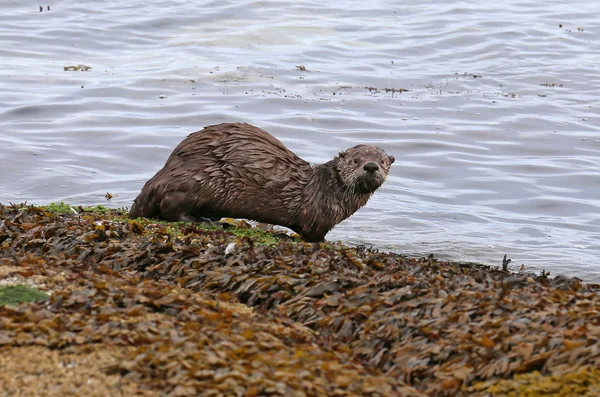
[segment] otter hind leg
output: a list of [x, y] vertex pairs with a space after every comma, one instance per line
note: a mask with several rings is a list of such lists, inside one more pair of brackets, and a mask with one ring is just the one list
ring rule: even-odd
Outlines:
[[216, 219], [212, 218], [195, 216], [191, 214], [185, 214], [180, 217], [180, 221], [182, 222], [201, 223], [205, 223], [212, 224]]
[[201, 211], [199, 211], [203, 203], [198, 201], [197, 199], [194, 199], [184, 192], [178, 191], [166, 193], [160, 204], [160, 210], [161, 218], [173, 222], [203, 222], [210, 221], [210, 218], [208, 218], [201, 216]]

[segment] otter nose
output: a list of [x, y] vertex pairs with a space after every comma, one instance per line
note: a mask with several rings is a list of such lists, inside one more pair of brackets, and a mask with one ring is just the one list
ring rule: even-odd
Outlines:
[[379, 167], [376, 163], [372, 162], [368, 162], [370, 163], [366, 163], [363, 167], [364, 170], [371, 173], [376, 172], [379, 168]]

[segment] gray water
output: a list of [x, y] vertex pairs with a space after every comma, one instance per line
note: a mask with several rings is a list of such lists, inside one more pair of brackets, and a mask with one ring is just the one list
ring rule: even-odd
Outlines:
[[[144, 182], [158, 170], [177, 143], [189, 133], [216, 122], [246, 121], [268, 130], [304, 159], [318, 163], [357, 143], [375, 143], [397, 158], [388, 180], [365, 207], [331, 231], [327, 239], [367, 245], [410, 255], [434, 254], [442, 258], [500, 264], [505, 253], [513, 259], [512, 265], [600, 282], [600, 4], [597, 0], [577, 1], [333, 1], [122, 1], [56, 0], [48, 6], [37, 1], [0, 1], [0, 202], [46, 203], [56, 201], [87, 205], [129, 206]], [[92, 68], [86, 71], [64, 70], [66, 66], [83, 64]], [[410, 90], [406, 92], [385, 92], [385, 88]], [[115, 195], [111, 202], [104, 199], [105, 192]]]

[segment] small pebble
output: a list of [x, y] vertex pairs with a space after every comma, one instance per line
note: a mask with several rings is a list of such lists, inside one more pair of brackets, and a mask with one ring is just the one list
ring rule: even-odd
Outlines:
[[233, 243], [228, 244], [225, 250], [225, 255], [233, 253], [236, 251], [237, 244], [232, 242]]

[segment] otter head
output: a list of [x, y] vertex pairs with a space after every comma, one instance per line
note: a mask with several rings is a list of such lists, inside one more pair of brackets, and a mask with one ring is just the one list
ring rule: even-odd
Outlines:
[[358, 193], [372, 193], [383, 184], [388, 174], [390, 168], [395, 159], [393, 156], [389, 156], [380, 148], [376, 146], [360, 144], [340, 153], [336, 159], [336, 170], [341, 181], [349, 190]]

